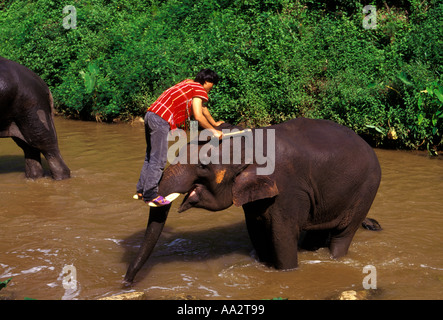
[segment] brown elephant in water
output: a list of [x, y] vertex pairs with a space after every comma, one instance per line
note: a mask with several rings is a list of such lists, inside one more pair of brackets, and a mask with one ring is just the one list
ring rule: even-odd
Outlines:
[[25, 158], [25, 177], [34, 179], [43, 177], [44, 173], [41, 163], [41, 152], [47, 160], [52, 176], [55, 180], [62, 180], [70, 177], [70, 170], [63, 160], [59, 150], [56, 131], [53, 120], [53, 99], [50, 90], [42, 79], [29, 69], [13, 61], [0, 57], [0, 138], [11, 137], [24, 152]]
[[[243, 207], [249, 235], [259, 260], [278, 269], [292, 269], [298, 266], [297, 252], [302, 240], [329, 246], [332, 258], [338, 258], [346, 254], [356, 231], [363, 222], [373, 225], [377, 222], [365, 219], [375, 197], [381, 180], [381, 171], [376, 154], [368, 144], [350, 129], [330, 121], [298, 118], [284, 123], [260, 129], [251, 129], [253, 148], [257, 149], [259, 143], [263, 142], [262, 150], [268, 159], [265, 169], [263, 158], [258, 164], [258, 153], [251, 162], [247, 157], [246, 136], [240, 150], [235, 144], [235, 138], [225, 139], [218, 146], [208, 147], [208, 142], [198, 146], [199, 156], [198, 164], [191, 164], [192, 143], [187, 144], [187, 160], [169, 166], [165, 171], [159, 185], [159, 194], [164, 196], [178, 192], [186, 195], [180, 207], [179, 213], [194, 207], [217, 211], [222, 210], [234, 205]], [[150, 209], [150, 215], [144, 239], [136, 257], [127, 270], [125, 283], [132, 283], [136, 274], [150, 255], [162, 231], [171, 205]], [[219, 160], [226, 150], [230, 150], [229, 161], [208, 161], [208, 157]], [[235, 163], [234, 157], [241, 154], [241, 161]], [[207, 148], [207, 156], [202, 155], [201, 148]]]

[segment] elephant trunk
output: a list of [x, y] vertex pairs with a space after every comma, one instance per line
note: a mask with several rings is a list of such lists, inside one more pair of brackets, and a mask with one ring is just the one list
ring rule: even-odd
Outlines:
[[125, 276], [124, 280], [127, 284], [131, 284], [133, 281], [135, 276], [149, 257], [151, 254], [156, 244], [163, 229], [169, 211], [171, 206], [167, 205], [168, 206], [159, 207], [157, 208], [153, 207], [150, 209], [150, 213], [146, 231], [144, 237], [142, 244], [136, 257], [132, 262], [129, 267]]
[[[160, 207], [151, 207], [147, 227], [142, 244], [136, 257], [130, 265], [125, 276], [124, 281], [128, 284], [132, 283], [136, 274], [147, 260], [151, 254], [160, 236], [167, 218], [171, 205], [168, 205]], [[171, 166], [166, 169], [160, 182], [158, 194], [165, 196], [174, 192], [185, 193], [192, 187], [193, 177], [191, 170], [186, 170], [181, 164], [176, 166]]]

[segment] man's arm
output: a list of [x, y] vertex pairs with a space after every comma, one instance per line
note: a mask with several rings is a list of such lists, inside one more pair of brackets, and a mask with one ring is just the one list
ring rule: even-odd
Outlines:
[[203, 114], [211, 125], [215, 127], [216, 127], [225, 122], [223, 121], [215, 121], [210, 113], [209, 109], [207, 107], [203, 106], [202, 107], [202, 112]]
[[[197, 97], [194, 97], [192, 103], [192, 107], [194, 118], [199, 122], [200, 126], [211, 131], [214, 135], [220, 139], [222, 136], [222, 132], [218, 130], [216, 130], [212, 124], [209, 121], [205, 115], [203, 110], [203, 106], [202, 99]], [[211, 116], [211, 118], [214, 124], [216, 122], [214, 121]]]

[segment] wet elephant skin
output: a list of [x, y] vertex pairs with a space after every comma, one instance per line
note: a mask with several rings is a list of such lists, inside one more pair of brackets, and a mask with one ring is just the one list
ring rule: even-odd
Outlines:
[[55, 126], [53, 120], [53, 100], [51, 92], [43, 80], [29, 69], [13, 61], [0, 57], [0, 137], [11, 137], [24, 152], [25, 160], [25, 176], [33, 180], [44, 176], [44, 172], [41, 162], [41, 153], [47, 159], [52, 177], [56, 180], [62, 180], [70, 177], [70, 170], [64, 161], [60, 153]]

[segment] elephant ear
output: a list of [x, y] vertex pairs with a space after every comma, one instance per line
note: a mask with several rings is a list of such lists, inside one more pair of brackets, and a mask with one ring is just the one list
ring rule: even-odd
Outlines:
[[255, 201], [262, 199], [275, 197], [279, 192], [276, 184], [274, 180], [269, 176], [257, 175], [254, 167], [250, 167], [243, 171], [236, 177], [235, 182], [232, 189], [233, 197], [233, 204], [239, 207], [247, 203]]

